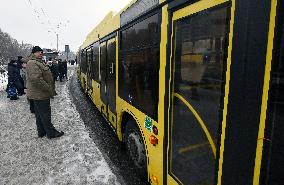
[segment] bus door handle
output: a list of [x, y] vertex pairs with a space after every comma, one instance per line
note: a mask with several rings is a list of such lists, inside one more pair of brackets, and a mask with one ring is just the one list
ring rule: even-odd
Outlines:
[[114, 74], [114, 63], [112, 63], [110, 68], [111, 70], [110, 74]]

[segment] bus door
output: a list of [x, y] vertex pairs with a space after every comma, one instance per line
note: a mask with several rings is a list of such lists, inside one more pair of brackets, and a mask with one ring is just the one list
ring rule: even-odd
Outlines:
[[116, 64], [116, 42], [115, 38], [114, 38], [107, 41], [107, 81], [106, 79], [107, 85], [106, 83], [107, 88], [108, 110], [108, 119], [111, 123], [114, 128], [116, 128]]
[[227, 53], [230, 18], [230, 2], [225, 0], [202, 0], [198, 2], [184, 7], [173, 12], [172, 17], [172, 53], [171, 64], [172, 68], [171, 83], [171, 103], [169, 124], [168, 175], [167, 177], [169, 184], [206, 185], [215, 184], [217, 170], [218, 158], [216, 154], [219, 149], [218, 142], [221, 132], [224, 92], [225, 78], [227, 58]]
[[[88, 92], [90, 89], [92, 92], [92, 84], [91, 69], [93, 55], [92, 48], [91, 48], [87, 50], [87, 70], [86, 74], [87, 76], [87, 81], [86, 83], [87, 87], [86, 87]], [[90, 92], [89, 92], [90, 94], [92, 93]]]
[[100, 88], [100, 95], [102, 103], [101, 110], [101, 111], [106, 118], [108, 117], [107, 110], [107, 103], [108, 105], [107, 96], [107, 61], [107, 44], [108, 43], [104, 42], [100, 44]]

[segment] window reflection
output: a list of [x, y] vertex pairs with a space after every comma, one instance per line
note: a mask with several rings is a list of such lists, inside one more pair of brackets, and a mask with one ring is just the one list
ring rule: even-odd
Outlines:
[[92, 77], [95, 81], [99, 82], [99, 44], [95, 44], [93, 47], [93, 58], [92, 65], [91, 69]]
[[86, 51], [84, 50], [82, 50], [81, 55], [81, 64], [80, 68], [81, 66], [81, 71], [82, 73], [86, 73], [87, 69], [87, 64]]
[[92, 49], [88, 49], [87, 52], [87, 76], [88, 80], [87, 78], [88, 82], [87, 83], [89, 88], [92, 88], [92, 83], [91, 72], [92, 66], [91, 68], [93, 61], [93, 51]]
[[281, 8], [284, 4], [279, 2], [279, 12], [277, 20], [278, 24], [275, 35], [275, 43], [273, 51], [273, 55], [272, 66], [270, 77], [270, 85], [268, 103], [267, 111], [266, 130], [267, 137], [272, 141], [270, 142], [265, 141], [265, 145], [267, 143], [271, 146], [268, 156], [268, 161], [264, 162], [267, 164], [267, 181], [261, 184], [269, 184], [274, 185], [283, 184], [284, 179], [282, 171], [283, 171], [284, 161], [283, 154], [284, 156], [284, 139], [283, 135], [284, 131], [284, 77], [284, 14]]
[[159, 36], [158, 13], [132, 26], [121, 32], [121, 42], [119, 64], [119, 96], [137, 108], [153, 118], [153, 119], [157, 119], [158, 93], [158, 85], [159, 62]]
[[100, 52], [101, 52], [100, 55], [100, 67], [101, 83], [101, 99], [104, 101], [102, 102], [107, 102], [106, 99], [105, 95], [106, 91], [107, 69], [107, 50], [106, 43], [105, 41], [102, 45], [101, 43]]
[[[174, 65], [173, 110], [171, 153], [171, 173], [183, 183], [195, 185], [202, 184], [214, 184], [214, 176], [216, 152], [216, 148], [218, 136], [218, 128], [221, 123], [220, 116], [222, 112], [221, 101], [223, 97], [223, 91], [222, 86], [225, 81], [223, 74], [227, 56], [226, 52], [227, 44], [229, 18], [228, 17], [228, 5], [199, 12], [191, 16], [175, 22], [174, 27], [175, 32], [174, 49]], [[205, 124], [206, 129], [201, 125]]]
[[115, 66], [116, 60], [116, 43], [115, 39], [112, 39], [107, 41], [107, 68], [108, 72], [107, 77], [107, 86], [108, 100], [110, 111], [115, 112], [116, 110], [116, 81], [115, 74], [116, 64]]

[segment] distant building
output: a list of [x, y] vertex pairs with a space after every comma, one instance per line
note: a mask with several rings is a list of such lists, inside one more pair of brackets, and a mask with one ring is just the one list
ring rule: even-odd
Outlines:
[[[63, 52], [60, 52], [58, 58], [62, 60], [67, 60], [67, 53], [65, 51], [61, 51]], [[76, 56], [74, 52], [70, 51], [68, 54], [68, 60], [75, 60]]]
[[49, 49], [44, 48], [43, 51], [43, 57], [45, 61], [47, 61], [51, 58], [52, 59], [57, 59], [58, 58], [58, 54], [59, 52]]

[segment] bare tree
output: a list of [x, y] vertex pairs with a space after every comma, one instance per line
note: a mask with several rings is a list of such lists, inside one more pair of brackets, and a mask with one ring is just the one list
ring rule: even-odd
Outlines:
[[3, 64], [7, 64], [11, 59], [15, 59], [17, 56], [21, 56], [26, 57], [30, 54], [32, 47], [32, 45], [30, 44], [19, 44], [17, 40], [12, 38], [9, 34], [4, 32], [0, 29], [0, 65]]

